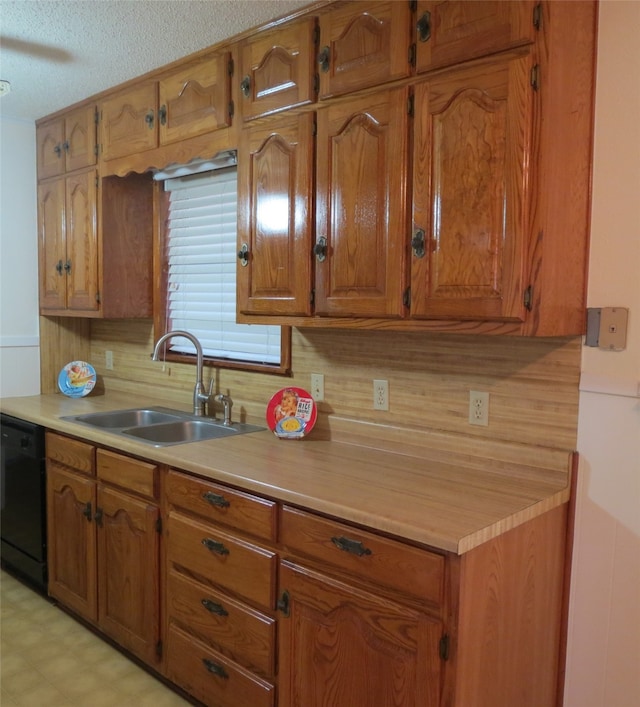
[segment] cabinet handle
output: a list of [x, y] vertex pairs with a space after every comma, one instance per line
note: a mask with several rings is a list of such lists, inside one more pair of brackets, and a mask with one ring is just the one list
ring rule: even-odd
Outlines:
[[418, 38], [421, 42], [425, 42], [430, 39], [431, 27], [431, 19], [430, 12], [426, 11], [420, 18], [417, 22], [416, 26], [418, 34]]
[[327, 241], [326, 237], [320, 237], [316, 243], [313, 250], [314, 253], [318, 262], [322, 262], [326, 259], [328, 250]]
[[53, 148], [55, 153], [59, 159], [62, 155], [62, 148], [61, 144], [55, 144], [57, 145]]
[[70, 145], [68, 141], [65, 141], [62, 145], [62, 149], [68, 154], [70, 151]]
[[103, 512], [103, 510], [99, 508], [96, 508], [96, 511], [94, 516], [94, 520], [98, 526], [102, 526]]
[[225, 555], [229, 554], [229, 550], [225, 547], [223, 543], [215, 541], [209, 538], [204, 538], [201, 542], [207, 549], [220, 555]]
[[317, 56], [317, 61], [321, 69], [325, 73], [329, 71], [330, 61], [330, 50], [329, 46], [324, 46]]
[[423, 258], [425, 255], [425, 231], [419, 228], [414, 231], [414, 235], [411, 241], [411, 245], [414, 256], [418, 258]]
[[352, 540], [343, 536], [339, 537], [332, 537], [331, 540], [338, 549], [359, 556], [368, 555], [372, 554], [371, 550], [367, 548], [359, 541]]
[[87, 502], [83, 510], [82, 511], [82, 515], [86, 517], [89, 522], [91, 522], [92, 510], [91, 502]]
[[249, 249], [247, 243], [243, 243], [240, 250], [237, 255], [237, 256], [241, 263], [242, 267], [246, 267], [249, 262]]
[[63, 261], [61, 260], [59, 260], [55, 267], [55, 268], [59, 275], [62, 275], [63, 271]]
[[68, 274], [70, 274], [71, 270], [71, 259], [67, 260], [63, 267], [64, 267], [65, 272]]
[[158, 115], [160, 122], [161, 125], [166, 125], [167, 119], [167, 110], [166, 105], [163, 104], [158, 111]]
[[221, 678], [225, 679], [229, 678], [223, 666], [203, 657], [202, 662], [205, 668], [211, 673]]
[[290, 599], [288, 591], [285, 590], [280, 597], [277, 602], [277, 610], [281, 611], [285, 617], [289, 617], [290, 613]]
[[249, 74], [242, 79], [240, 86], [243, 97], [248, 98], [250, 95], [251, 80]]
[[145, 121], [150, 129], [153, 128], [154, 122], [154, 112], [155, 111], [151, 110], [145, 115]]
[[204, 598], [201, 602], [205, 609], [211, 613], [221, 616], [228, 616], [228, 612], [224, 608], [223, 606], [208, 599]]
[[203, 498], [207, 501], [212, 505], [216, 507], [230, 507], [230, 502], [226, 500], [224, 496], [208, 491], [203, 494]]

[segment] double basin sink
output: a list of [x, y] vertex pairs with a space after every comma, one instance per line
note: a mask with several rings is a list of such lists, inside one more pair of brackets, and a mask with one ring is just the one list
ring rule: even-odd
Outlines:
[[131, 437], [143, 442], [162, 447], [184, 443], [215, 439], [264, 430], [264, 427], [242, 423], [233, 423], [226, 425], [211, 418], [198, 416], [172, 409], [160, 407], [144, 407], [63, 417], [64, 420], [75, 422], [127, 437]]

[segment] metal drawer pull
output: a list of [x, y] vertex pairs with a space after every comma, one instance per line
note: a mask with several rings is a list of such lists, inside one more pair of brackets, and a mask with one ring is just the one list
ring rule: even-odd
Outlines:
[[420, 18], [417, 22], [416, 27], [418, 35], [419, 41], [424, 42], [428, 41], [431, 36], [431, 17], [430, 12], [426, 11]]
[[343, 536], [339, 537], [332, 537], [331, 540], [338, 549], [360, 556], [372, 554], [371, 550], [367, 548], [359, 541], [352, 540]]
[[203, 657], [202, 662], [205, 668], [211, 673], [215, 675], [224, 679], [228, 679], [228, 675], [225, 670], [223, 666]]
[[221, 616], [228, 616], [228, 612], [224, 608], [223, 606], [208, 599], [204, 598], [201, 602], [205, 609], [211, 613]]
[[82, 511], [82, 515], [86, 517], [89, 522], [91, 522], [92, 514], [92, 507], [91, 502], [87, 502], [83, 510]]
[[210, 492], [203, 493], [203, 498], [207, 501], [212, 505], [218, 507], [230, 507], [230, 502], [225, 499], [224, 496]]
[[280, 598], [277, 602], [277, 610], [281, 611], [285, 617], [289, 617], [290, 613], [290, 599], [288, 591], [285, 590], [282, 594]]
[[215, 541], [209, 538], [204, 538], [201, 542], [207, 549], [211, 551], [221, 555], [225, 555], [229, 554], [229, 550], [220, 542]]

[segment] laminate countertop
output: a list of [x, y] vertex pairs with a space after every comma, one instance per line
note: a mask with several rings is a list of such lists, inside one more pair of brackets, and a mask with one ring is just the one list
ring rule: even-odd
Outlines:
[[77, 438], [224, 483], [274, 499], [351, 522], [437, 549], [462, 554], [522, 523], [568, 501], [572, 453], [559, 450], [532, 449], [524, 463], [500, 457], [488, 458], [462, 453], [439, 444], [430, 449], [429, 440], [408, 438], [383, 442], [386, 448], [371, 447], [371, 435], [358, 435], [358, 426], [345, 421], [340, 434], [316, 432], [317, 428], [303, 440], [279, 440], [269, 430], [208, 441], [158, 447], [60, 418], [65, 416], [145, 406], [160, 405], [189, 412], [188, 408], [150, 397], [119, 393], [107, 393], [74, 399], [58, 394], [0, 399], [0, 411]]

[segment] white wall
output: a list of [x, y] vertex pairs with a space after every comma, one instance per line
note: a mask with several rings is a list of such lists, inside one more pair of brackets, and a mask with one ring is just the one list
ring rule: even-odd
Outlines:
[[37, 258], [36, 172], [35, 124], [0, 117], [0, 397], [36, 394], [40, 393]]
[[583, 347], [578, 436], [580, 459], [565, 696], [565, 707], [638, 707], [640, 703], [640, 400], [638, 387], [640, 383], [640, 48], [640, 1], [601, 0], [600, 8], [591, 248], [588, 299], [589, 307], [620, 306], [630, 309], [627, 348], [622, 352], [609, 352], [590, 347]]

